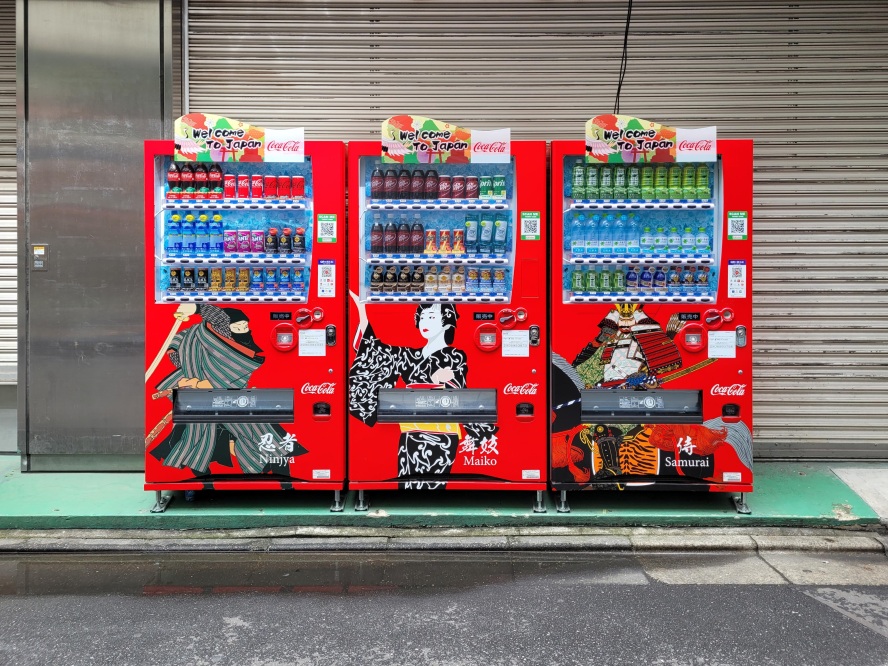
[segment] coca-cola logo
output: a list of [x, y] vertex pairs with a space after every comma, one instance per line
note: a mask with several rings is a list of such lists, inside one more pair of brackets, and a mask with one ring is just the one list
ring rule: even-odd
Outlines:
[[504, 395], [536, 395], [539, 384], [537, 383], [531, 383], [529, 382], [522, 385], [514, 385], [509, 383], [504, 387], [503, 392]]
[[710, 392], [714, 396], [744, 396], [746, 391], [746, 384], [736, 383], [728, 386], [722, 386], [718, 384], [713, 385]]
[[268, 141], [266, 147], [267, 150], [282, 152], [300, 152], [302, 142], [293, 140], [288, 140], [286, 141]]
[[683, 140], [679, 142], [678, 148], [682, 151], [693, 152], [698, 151], [702, 152], [712, 150], [713, 144], [712, 139], [702, 139], [695, 141]]
[[492, 142], [481, 142], [473, 143], [472, 148], [473, 152], [478, 153], [503, 153], [507, 152], [507, 143], [502, 141], [496, 141]]
[[316, 385], [306, 382], [301, 388], [301, 394], [326, 395], [333, 394], [336, 386], [335, 382], [327, 382]]

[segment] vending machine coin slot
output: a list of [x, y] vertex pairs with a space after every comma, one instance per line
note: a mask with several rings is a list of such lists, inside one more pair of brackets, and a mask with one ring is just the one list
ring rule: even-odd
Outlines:
[[736, 335], [736, 347], [745, 347], [747, 344], [747, 328], [744, 326], [738, 326], [735, 331]]
[[294, 421], [294, 389], [173, 389], [172, 423], [289, 423]]
[[337, 337], [336, 332], [336, 327], [333, 325], [327, 325], [325, 332], [326, 345], [330, 347], [335, 346]]
[[378, 394], [377, 421], [383, 423], [497, 423], [497, 391], [493, 389], [409, 389], [380, 389]]
[[529, 341], [530, 345], [535, 347], [540, 345], [540, 328], [537, 324], [529, 327]]
[[593, 389], [581, 391], [581, 417], [583, 423], [607, 423], [630, 424], [671, 423], [698, 424], [703, 423], [702, 390], [674, 390], [616, 391]]

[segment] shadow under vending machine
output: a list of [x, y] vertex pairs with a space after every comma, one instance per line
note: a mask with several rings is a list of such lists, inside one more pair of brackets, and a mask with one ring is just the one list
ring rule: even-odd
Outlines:
[[569, 511], [567, 491], [589, 489], [690, 490], [734, 493], [738, 511], [748, 512], [743, 493], [752, 492], [752, 140], [716, 140], [715, 127], [686, 131], [627, 116], [602, 115], [587, 122], [586, 141], [552, 141], [551, 374], [551, 483], [559, 494], [558, 511]]
[[542, 512], [547, 470], [546, 197], [546, 143], [510, 140], [508, 130], [476, 131], [418, 116], [395, 116], [383, 122], [383, 141], [349, 143], [349, 311], [348, 444], [349, 488], [358, 491], [357, 509], [367, 509], [366, 490], [419, 489], [536, 490], [536, 510]]
[[174, 141], [145, 142], [145, 198], [146, 490], [157, 491], [156, 513], [164, 510], [169, 499], [161, 490], [334, 490], [333, 510], [342, 510], [341, 494], [345, 477], [345, 210], [345, 148], [342, 142], [304, 142], [302, 130], [267, 130], [223, 117], [193, 113], [176, 120]]

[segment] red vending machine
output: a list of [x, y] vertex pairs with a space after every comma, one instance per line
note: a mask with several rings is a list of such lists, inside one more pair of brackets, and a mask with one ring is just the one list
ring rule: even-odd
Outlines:
[[348, 473], [350, 488], [358, 491], [356, 509], [368, 508], [364, 490], [423, 489], [536, 490], [535, 511], [544, 511], [543, 495], [546, 485], [547, 382], [545, 173], [546, 143], [510, 140], [509, 130], [475, 131], [422, 117], [396, 115], [383, 123], [383, 142], [349, 143], [349, 271], [350, 307]]
[[734, 493], [738, 511], [748, 512], [743, 493], [752, 491], [752, 140], [716, 140], [715, 127], [690, 130], [671, 128], [628, 116], [602, 115], [587, 122], [586, 141], [552, 142], [551, 373], [551, 482], [559, 496], [558, 511], [568, 511], [567, 491], [591, 489], [691, 490]]
[[345, 477], [345, 210], [345, 148], [342, 142], [304, 142], [302, 130], [272, 130], [209, 114], [188, 114], [175, 122], [175, 141], [149, 141], [145, 143], [146, 489], [157, 491], [156, 513], [164, 510], [169, 499], [161, 490], [255, 490], [328, 489], [335, 492], [333, 510], [342, 510], [341, 495]]

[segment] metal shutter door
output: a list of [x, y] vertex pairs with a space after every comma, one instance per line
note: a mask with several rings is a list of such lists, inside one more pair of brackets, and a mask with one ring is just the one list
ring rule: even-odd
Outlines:
[[[722, 137], [752, 137], [756, 142], [755, 205], [755, 386], [756, 454], [761, 457], [888, 457], [888, 260], [885, 218], [888, 156], [888, 16], [884, 0], [738, 3], [732, 0], [635, 3], [630, 38], [628, 71], [621, 99], [621, 111], [683, 127], [717, 124]], [[320, 3], [291, 1], [189, 0], [187, 15], [187, 108], [219, 113], [269, 126], [304, 126], [310, 139], [376, 139], [380, 120], [396, 112], [416, 112], [480, 128], [511, 127], [515, 138], [582, 138], [585, 119], [613, 108], [626, 8], [624, 1], [586, 3], [525, 0], [376, 1], [371, 8], [345, 0]]]
[[17, 138], [16, 111], [16, 37], [15, 0], [1, 0], [0, 5], [0, 383], [15, 383], [17, 369], [17, 325], [18, 321], [17, 288], [17, 172], [16, 142]]

